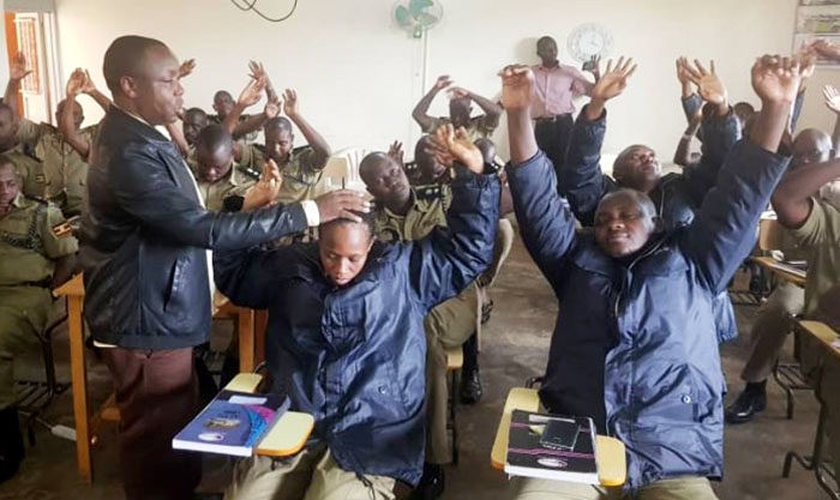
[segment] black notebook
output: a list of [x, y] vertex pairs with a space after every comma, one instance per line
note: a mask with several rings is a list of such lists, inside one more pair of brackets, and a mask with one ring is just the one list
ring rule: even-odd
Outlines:
[[594, 423], [590, 417], [569, 417], [528, 412], [514, 409], [511, 419], [505, 472], [511, 475], [593, 484], [599, 484], [599, 479], [595, 451], [596, 434]]

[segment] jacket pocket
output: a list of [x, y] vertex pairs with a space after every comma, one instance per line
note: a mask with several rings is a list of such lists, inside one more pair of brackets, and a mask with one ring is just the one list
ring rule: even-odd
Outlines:
[[183, 287], [183, 281], [185, 262], [184, 257], [178, 257], [171, 265], [169, 272], [165, 294], [163, 298], [163, 311], [170, 312], [181, 302], [180, 297]]

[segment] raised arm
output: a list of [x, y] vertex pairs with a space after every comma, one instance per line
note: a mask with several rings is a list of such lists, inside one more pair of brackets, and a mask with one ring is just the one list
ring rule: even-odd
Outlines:
[[503, 111], [502, 107], [498, 104], [482, 96], [465, 89], [458, 87], [452, 90], [454, 93], [468, 98], [477, 104], [484, 114], [487, 128], [494, 129], [498, 126], [500, 117]]
[[551, 163], [536, 144], [530, 112], [530, 102], [534, 84], [534, 75], [529, 67], [522, 65], [507, 66], [501, 73], [503, 86], [502, 101], [507, 115], [511, 160], [506, 170], [516, 215], [524, 242], [530, 254], [555, 290], [559, 290], [559, 271], [566, 255], [575, 242], [575, 222], [572, 214], [562, 201], [556, 190], [555, 175]]
[[297, 93], [292, 89], [286, 89], [284, 93], [284, 101], [283, 105], [285, 113], [301, 132], [309, 145], [312, 149], [313, 153], [308, 162], [307, 167], [315, 170], [323, 170], [331, 153], [331, 148], [324, 138], [303, 118], [299, 111]]
[[19, 53], [10, 60], [10, 78], [5, 91], [4, 97], [4, 101], [17, 115], [19, 111], [17, 107], [18, 101], [18, 95], [20, 91], [21, 81], [33, 71], [27, 68], [27, 62], [23, 53]]
[[426, 95], [419, 101], [412, 112], [412, 116], [416, 122], [420, 125], [421, 129], [424, 133], [430, 132], [435, 122], [434, 118], [428, 116], [428, 111], [434, 99], [440, 91], [445, 89], [453, 83], [451, 79], [448, 75], [444, 75], [437, 78], [436, 82]]
[[453, 198], [447, 214], [447, 228], [438, 227], [426, 237], [410, 245], [409, 267], [412, 285], [424, 306], [429, 309], [460, 292], [476, 279], [491, 264], [499, 216], [500, 183], [495, 171], [485, 172], [485, 164], [481, 152], [468, 138], [463, 128], [455, 132], [450, 124], [439, 128], [435, 136], [434, 146], [438, 160], [452, 168], [457, 160], [456, 175], [451, 185]]
[[97, 89], [87, 70], [84, 70], [84, 77], [85, 75], [84, 83], [81, 89], [81, 93], [89, 95], [106, 113], [112, 103], [110, 99]]
[[279, 102], [279, 96], [274, 87], [269, 75], [261, 62], [251, 60], [249, 63], [250, 77], [256, 80], [264, 78], [266, 84], [265, 89], [268, 101], [273, 102]]
[[677, 165], [684, 167], [695, 165], [697, 161], [691, 159], [690, 146], [692, 138], [696, 135], [700, 127], [702, 116], [698, 114], [692, 118], [680, 139], [672, 161]]
[[831, 85], [826, 85], [823, 90], [826, 105], [835, 115], [835, 124], [832, 136], [833, 152], [833, 156], [836, 157], [840, 156], [840, 93], [837, 88]]
[[82, 92], [85, 87], [85, 83], [87, 76], [85, 71], [78, 67], [71, 75], [66, 86], [66, 98], [59, 117], [58, 129], [60, 134], [71, 147], [78, 152], [83, 159], [87, 159], [90, 152], [90, 143], [86, 137], [77, 129], [74, 117], [74, 110], [77, 95]]
[[613, 69], [613, 61], [609, 61], [605, 72], [591, 91], [591, 102], [584, 107], [573, 126], [565, 164], [558, 174], [561, 192], [567, 199], [574, 213], [584, 226], [592, 226], [595, 210], [600, 200], [611, 188], [611, 180], [603, 174], [600, 164], [600, 153], [606, 129], [606, 117], [605, 106], [607, 101], [621, 94], [626, 87], [629, 78], [636, 69], [631, 60], [622, 57]]
[[[224, 119], [222, 123], [223, 127], [230, 132], [232, 136], [239, 137], [255, 130], [262, 126], [264, 119], [262, 115], [257, 116], [259, 124], [253, 123], [247, 123], [250, 119], [240, 125], [239, 120], [244, 110], [258, 102], [266, 85], [265, 79], [250, 79], [241, 93], [237, 101], [230, 112]], [[242, 124], [244, 123], [249, 130], [243, 131]]]
[[219, 291], [231, 300], [236, 305], [253, 309], [266, 309], [271, 304], [273, 294], [278, 288], [278, 278], [283, 271], [283, 263], [288, 261], [293, 251], [292, 246], [278, 249], [266, 250], [258, 246], [254, 246], [243, 250], [213, 251], [214, 280]]
[[732, 150], [721, 170], [717, 186], [708, 193], [692, 225], [686, 229], [680, 240], [681, 247], [687, 256], [698, 265], [712, 292], [721, 292], [744, 258], [752, 251], [755, 241], [755, 229], [775, 187], [787, 166], [789, 158], [779, 156], [777, 152], [787, 124], [791, 105], [795, 98], [800, 81], [800, 67], [797, 59], [764, 56], [756, 62], [752, 70], [752, 85], [763, 103], [748, 140], [742, 141]]

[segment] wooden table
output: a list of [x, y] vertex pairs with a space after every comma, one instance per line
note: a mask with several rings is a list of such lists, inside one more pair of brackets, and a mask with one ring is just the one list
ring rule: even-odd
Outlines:
[[[817, 340], [817, 345], [822, 348], [825, 356], [825, 361], [820, 363], [819, 380], [814, 391], [820, 408], [813, 446], [810, 456], [803, 456], [796, 452], [790, 451], [786, 454], [783, 469], [783, 478], [789, 476], [792, 463], [795, 459], [804, 469], [812, 471], [818, 484], [831, 498], [840, 499], [840, 494], [826, 480], [826, 476], [830, 476], [836, 484], [836, 476], [831, 467], [827, 466], [823, 451], [824, 445], [825, 427], [829, 417], [826, 404], [822, 397], [821, 389], [822, 381], [826, 377], [835, 376], [838, 372], [837, 366], [840, 361], [840, 348], [834, 343], [840, 340], [840, 335], [827, 325], [821, 322], [804, 320], [797, 323], [797, 329]], [[832, 363], [831, 367], [825, 368], [828, 363]], [[835, 375], [827, 374], [826, 371], [831, 371]]]
[[[85, 292], [82, 275], [78, 274], [53, 292], [58, 297], [65, 297], [67, 305], [72, 389], [75, 426], [78, 470], [82, 480], [88, 484], [92, 483], [92, 465], [90, 448], [97, 440], [95, 433], [97, 428], [102, 421], [119, 421], [119, 413], [114, 403], [113, 395], [95, 412], [91, 414], [88, 400], [85, 355], [83, 309]], [[251, 372], [255, 365], [255, 312], [249, 309], [237, 307], [223, 297], [217, 297], [214, 301], [214, 318], [231, 318], [238, 321], [240, 371]]]
[[754, 257], [753, 261], [766, 269], [779, 278], [800, 287], [804, 288], [806, 281], [806, 273], [802, 272], [795, 272], [789, 269], [782, 263], [771, 257]]
[[[491, 464], [493, 468], [504, 470], [507, 454], [510, 423], [512, 412], [516, 409], [538, 413], [540, 404], [537, 390], [527, 388], [517, 387], [510, 390], [505, 405], [491, 452]], [[596, 456], [600, 485], [608, 487], [615, 487], [623, 485], [626, 479], [627, 468], [626, 463], [625, 446], [620, 440], [607, 436], [597, 435], [596, 440]]]

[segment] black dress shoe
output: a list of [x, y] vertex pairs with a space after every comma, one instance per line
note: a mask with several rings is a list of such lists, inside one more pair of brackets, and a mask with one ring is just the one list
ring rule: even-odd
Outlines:
[[23, 459], [24, 453], [23, 437], [20, 428], [17, 411], [15, 407], [0, 410], [0, 483], [5, 482], [16, 474]]
[[766, 407], [766, 393], [764, 383], [759, 384], [748, 384], [744, 391], [738, 397], [726, 410], [725, 415], [726, 422], [732, 424], [746, 423], [752, 419], [756, 413], [763, 411]]
[[478, 367], [476, 367], [470, 371], [464, 371], [461, 383], [460, 400], [462, 404], [470, 405], [475, 404], [480, 401], [483, 392], [480, 375]]
[[424, 472], [419, 483], [409, 497], [409, 500], [434, 500], [440, 497], [444, 490], [444, 474], [443, 467], [438, 464], [425, 463], [424, 466]]

